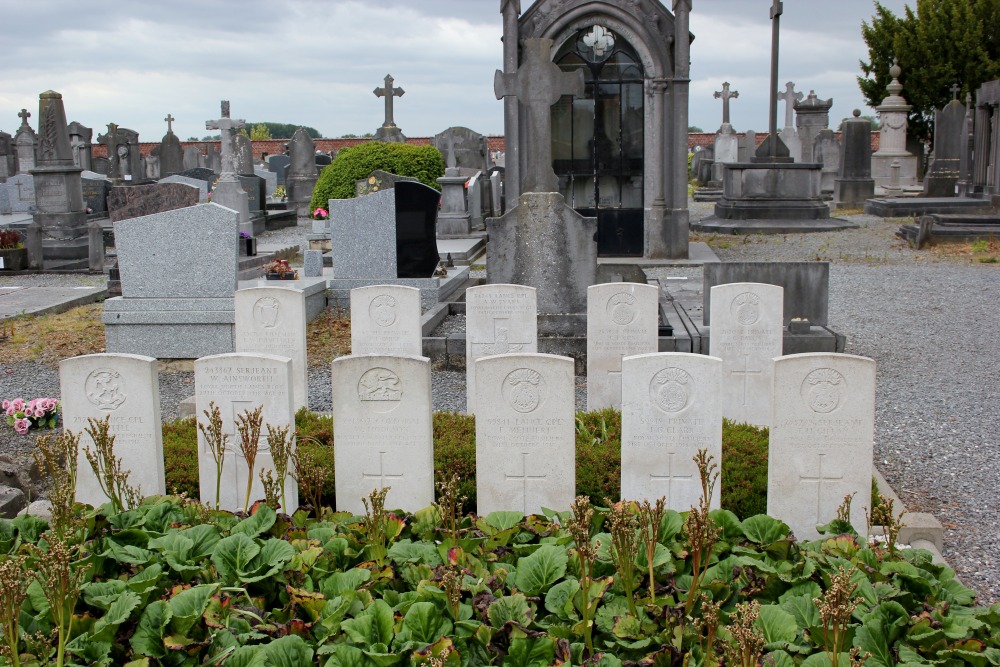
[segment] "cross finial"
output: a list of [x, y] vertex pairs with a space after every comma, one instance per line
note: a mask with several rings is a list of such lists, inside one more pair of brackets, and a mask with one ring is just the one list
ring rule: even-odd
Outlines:
[[22, 126], [27, 126], [27, 120], [32, 114], [23, 108], [18, 115], [22, 122]]
[[230, 118], [230, 102], [227, 100], [221, 100], [221, 118]]
[[385, 118], [383, 126], [389, 128], [396, 127], [393, 117], [393, 97], [402, 96], [406, 93], [402, 88], [393, 88], [394, 78], [388, 73], [384, 80], [384, 87], [374, 89], [374, 94], [378, 97], [385, 97]]
[[780, 0], [774, 0], [770, 12], [770, 18], [773, 19], [777, 17], [782, 15], [783, 11], [783, 2]]
[[164, 120], [167, 122], [168, 126], [168, 133], [172, 133], [172, 122], [176, 119], [171, 115], [173, 114], [168, 113], [167, 118], [166, 116]]
[[717, 91], [713, 94], [715, 99], [722, 99], [723, 103], [723, 124], [730, 124], [729, 102], [730, 98], [739, 98], [739, 92], [730, 90], [730, 82], [724, 82], [722, 86], [722, 91]]
[[958, 95], [961, 91], [962, 88], [957, 82], [951, 86], [950, 90], [953, 94], [953, 100], [958, 100]]

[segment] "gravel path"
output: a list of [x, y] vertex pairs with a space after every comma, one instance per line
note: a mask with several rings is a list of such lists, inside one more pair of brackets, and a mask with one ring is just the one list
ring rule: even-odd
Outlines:
[[[892, 237], [900, 222], [862, 215], [849, 217], [859, 229], [812, 235], [714, 237], [694, 234], [692, 240], [707, 240], [723, 261], [831, 261], [830, 322], [834, 329], [847, 335], [849, 353], [868, 356], [879, 362], [876, 407], [876, 464], [910, 510], [931, 512], [946, 526], [945, 555], [966, 584], [980, 593], [980, 603], [1000, 602], [1000, 477], [995, 461], [1000, 453], [1000, 392], [996, 378], [996, 331], [1000, 329], [1000, 267], [913, 250]], [[56, 368], [0, 359], [0, 397], [58, 395]], [[435, 372], [432, 403], [437, 411], [464, 408], [465, 373]], [[163, 417], [174, 418], [178, 401], [193, 394], [193, 374], [184, 370], [160, 373]], [[330, 407], [330, 369], [320, 367], [309, 369], [310, 408], [326, 412]], [[81, 285], [79, 276], [49, 276], [0, 277], [0, 284]], [[0, 426], [0, 453], [27, 453], [34, 439], [14, 435], [12, 429]], [[270, 232], [268, 240], [303, 243], [308, 226]], [[648, 269], [651, 278], [700, 275], [698, 268]], [[691, 217], [708, 215], [712, 207], [694, 204]], [[578, 379], [578, 406], [585, 386]]]

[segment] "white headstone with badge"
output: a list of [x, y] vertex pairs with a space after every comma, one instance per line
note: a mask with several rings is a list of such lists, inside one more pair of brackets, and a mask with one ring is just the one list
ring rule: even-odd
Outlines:
[[421, 356], [422, 348], [420, 289], [396, 285], [373, 285], [352, 289], [350, 294], [352, 355], [373, 354], [406, 356]]
[[293, 400], [295, 409], [308, 406], [308, 392], [306, 334], [306, 312], [304, 291], [290, 288], [268, 286], [240, 289], [235, 292], [235, 352], [269, 354], [287, 357], [292, 360], [292, 380]]
[[622, 357], [633, 355], [655, 353], [658, 345], [658, 287], [651, 285], [621, 282], [589, 286], [587, 293], [587, 409], [591, 411], [611, 407], [620, 408], [622, 401]]

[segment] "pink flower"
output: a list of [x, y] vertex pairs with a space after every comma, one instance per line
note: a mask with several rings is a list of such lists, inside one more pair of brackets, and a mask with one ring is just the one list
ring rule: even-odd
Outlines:
[[3, 400], [1, 405], [0, 406], [3, 410], [7, 410], [10, 406], [11, 405], [11, 401], [7, 400]]
[[34, 411], [31, 407], [27, 407], [21, 412], [23, 412], [23, 416], [28, 418], [36, 416]]
[[19, 397], [15, 399], [11, 402], [11, 406], [13, 407], [15, 411], [21, 411], [25, 407], [25, 403], [23, 399]]
[[30, 427], [30, 423], [28, 419], [15, 419], [13, 425], [16, 432], [21, 435], [25, 435], [28, 431]]
[[57, 408], [59, 401], [54, 398], [46, 398], [46, 410], [51, 411], [55, 410]]
[[8, 416], [13, 416], [16, 412], [11, 404], [5, 410], [5, 414]]

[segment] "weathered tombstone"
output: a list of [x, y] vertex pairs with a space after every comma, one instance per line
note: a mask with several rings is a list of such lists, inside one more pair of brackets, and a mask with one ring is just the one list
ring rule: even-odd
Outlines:
[[[193, 358], [233, 351], [234, 295], [237, 286], [238, 260], [238, 218], [234, 212], [216, 204], [206, 204], [121, 221], [114, 224], [123, 296], [106, 300], [102, 319], [105, 325], [107, 351], [112, 352], [142, 354], [159, 358]], [[200, 267], [205, 270], [180, 271], [183, 266]]]
[[168, 131], [161, 141], [159, 153], [160, 163], [159, 173], [161, 177], [169, 176], [183, 171], [186, 167], [184, 163], [184, 152], [179, 139], [172, 131], [172, 122], [174, 119], [170, 113], [164, 120], [168, 123]]
[[839, 173], [834, 183], [834, 203], [839, 208], [863, 208], [867, 200], [874, 197], [875, 182], [872, 177], [871, 144], [871, 123], [866, 119], [860, 118], [860, 110], [854, 109], [852, 118], [843, 122]]
[[75, 167], [76, 166], [80, 167], [85, 170], [92, 170], [92, 140], [93, 132], [92, 128], [87, 127], [76, 121], [69, 123], [68, 129]]
[[223, 156], [221, 150], [217, 150], [212, 144], [208, 148], [208, 152], [202, 166], [209, 168], [216, 172], [221, 174], [223, 170]]
[[198, 167], [186, 170], [176, 175], [187, 178], [194, 179], [204, 182], [208, 190], [211, 191], [213, 184], [218, 180], [219, 175], [211, 170], [203, 167]]
[[285, 173], [284, 168], [289, 166], [290, 162], [290, 158], [286, 155], [270, 155], [267, 160], [268, 170], [276, 174], [277, 185], [286, 185], [285, 180]]
[[97, 216], [103, 216], [107, 214], [107, 204], [108, 196], [112, 187], [110, 182], [106, 177], [94, 172], [84, 171], [81, 175], [81, 188], [85, 206], [91, 210], [91, 214]]
[[863, 536], [866, 532], [865, 512], [871, 505], [872, 466], [874, 433], [876, 364], [873, 360], [852, 355], [811, 353], [785, 356], [774, 361], [773, 396], [773, 424], [771, 428], [768, 461], [767, 513], [789, 525], [798, 540], [817, 539], [816, 526], [831, 522], [845, 496], [853, 494], [850, 517], [852, 525]]
[[818, 163], [813, 151], [815, 138], [819, 131], [828, 127], [829, 123], [829, 111], [833, 103], [832, 98], [825, 100], [819, 99], [812, 89], [804, 100], [798, 100], [793, 103], [794, 110], [796, 114], [796, 129], [802, 152], [801, 162], [808, 163]]
[[[294, 429], [294, 411], [291, 385], [292, 361], [285, 357], [262, 354], [234, 354], [201, 357], [195, 361], [196, 415], [203, 424], [206, 420], [205, 413], [213, 402], [220, 410], [223, 428], [228, 440], [222, 467], [221, 484], [217, 484], [217, 470], [216, 461], [200, 428], [198, 435], [200, 498], [208, 506], [230, 511], [243, 510], [246, 503], [248, 480], [250, 484], [249, 503], [264, 499], [264, 489], [260, 477], [261, 471], [274, 470], [274, 463], [267, 441], [267, 428], [263, 427], [252, 472], [240, 449], [236, 418], [246, 411], [262, 407], [263, 423], [278, 428], [290, 426]], [[294, 477], [289, 473], [285, 478], [286, 504], [281, 510], [289, 513], [298, 507], [298, 489]]]
[[475, 414], [476, 360], [490, 355], [537, 353], [537, 294], [535, 288], [522, 285], [502, 284], [493, 284], [473, 287], [466, 290], [466, 342], [467, 414]]
[[467, 178], [456, 165], [454, 146], [450, 144], [446, 156], [446, 167], [444, 176], [435, 180], [441, 186], [440, 207], [437, 218], [438, 224], [438, 233], [444, 236], [453, 235], [467, 235], [471, 229], [471, 214], [468, 208], [467, 197]]
[[289, 209], [295, 209], [299, 217], [308, 217], [310, 213], [309, 207], [314, 187], [318, 179], [318, 172], [315, 160], [315, 143], [304, 128], [299, 127], [295, 132], [289, 143], [289, 150], [290, 164], [286, 179], [286, 190], [288, 195]]
[[104, 157], [92, 157], [92, 170], [97, 173], [107, 177], [110, 173], [110, 161]]
[[11, 208], [8, 190], [3, 182], [0, 182], [0, 215], [11, 215]]
[[750, 162], [754, 156], [756, 151], [756, 133], [752, 130], [747, 130], [742, 136], [738, 136], [737, 142], [738, 144], [738, 153], [737, 162]]
[[252, 144], [248, 135], [241, 133], [236, 133], [233, 138], [234, 163], [237, 175], [249, 175], [254, 173], [253, 154]]
[[21, 125], [15, 133], [13, 141], [17, 157], [17, 172], [25, 174], [35, 168], [35, 161], [37, 141], [37, 136], [34, 131], [28, 124], [27, 120], [32, 114], [23, 108], [18, 115], [21, 119]]
[[303, 269], [304, 277], [321, 277], [323, 274], [323, 251], [318, 249], [308, 249], [303, 252]]
[[269, 286], [236, 290], [234, 296], [235, 318], [234, 341], [234, 351], [240, 353], [258, 353], [288, 357], [292, 362], [292, 391], [294, 409], [308, 407], [306, 332], [306, 311], [304, 291]]
[[954, 99], [942, 109], [935, 111], [934, 148], [934, 157], [924, 181], [924, 197], [954, 197], [959, 176], [959, 166], [966, 108], [956, 99]]
[[16, 156], [11, 135], [5, 132], [0, 131], [0, 183], [16, 173]]
[[115, 437], [114, 455], [122, 461], [121, 469], [129, 473], [128, 484], [140, 490], [143, 496], [166, 494], [158, 376], [156, 359], [139, 355], [92, 354], [69, 358], [60, 362], [61, 415], [64, 428], [81, 435], [77, 474], [76, 500], [97, 507], [110, 500], [104, 493], [83, 451], [87, 448], [94, 450], [94, 442], [86, 432], [89, 418], [98, 421], [109, 417], [109, 433]]
[[160, 178], [160, 163], [159, 154], [160, 146], [156, 146], [152, 150], [151, 154], [142, 158], [142, 172], [144, 179], [151, 180], [156, 180]]
[[206, 203], [209, 189], [209, 182], [201, 179], [184, 176], [180, 174], [176, 174], [160, 179], [159, 184], [167, 184], [174, 183], [181, 184], [197, 188], [198, 192], [198, 203]]
[[626, 356], [655, 353], [658, 346], [658, 287], [651, 285], [628, 283], [608, 283], [588, 287], [587, 326], [587, 409], [591, 411], [609, 407], [621, 408], [623, 391], [622, 374], [622, 358]]
[[[696, 505], [701, 495], [699, 473], [693, 458], [700, 449], [706, 450], [721, 467], [722, 461], [722, 406], [720, 398], [722, 381], [722, 360], [699, 354], [677, 353], [655, 353], [626, 357], [622, 362], [622, 376], [621, 497], [630, 500], [666, 498], [669, 510], [685, 511]], [[720, 507], [720, 489], [717, 483], [710, 502], [713, 508]]]
[[396, 356], [421, 356], [422, 346], [420, 290], [412, 287], [393, 285], [374, 285], [352, 289], [350, 294], [352, 355], [374, 354]]
[[835, 179], [839, 171], [840, 161], [840, 146], [835, 134], [831, 129], [825, 128], [817, 133], [814, 139], [813, 154], [813, 159], [822, 165], [820, 186], [820, 190], [823, 195], [829, 197], [833, 193], [835, 185]]
[[721, 183], [723, 174], [723, 165], [736, 162], [739, 158], [739, 140], [730, 122], [730, 100], [739, 98], [739, 92], [730, 90], [730, 82], [724, 82], [721, 91], [714, 92], [714, 98], [722, 100], [723, 108], [723, 119], [720, 128], [716, 134], [713, 145], [714, 160], [711, 181]]
[[711, 321], [709, 354], [723, 360], [723, 375], [722, 402], [723, 416], [735, 422], [765, 427], [770, 426], [772, 359], [781, 355], [783, 336], [783, 289], [777, 286], [755, 283], [734, 283], [711, 287]]
[[413, 512], [429, 505], [434, 501], [434, 472], [431, 412], [431, 364], [429, 359], [417, 356], [364, 355], [337, 358], [332, 364], [333, 408], [337, 510], [364, 514], [362, 499], [373, 490], [389, 487], [385, 507]]
[[483, 225], [483, 188], [484, 172], [477, 172], [474, 176], [470, 178], [466, 187], [466, 194], [468, 213], [470, 217], [470, 225], [471, 229], [480, 229]]
[[134, 218], [197, 205], [200, 197], [198, 188], [180, 183], [160, 183], [148, 185], [116, 186], [111, 188], [108, 197], [108, 214], [111, 222]]
[[143, 174], [142, 169], [138, 133], [133, 130], [121, 127], [114, 123], [108, 123], [106, 133], [98, 136], [97, 142], [105, 145], [109, 164], [108, 176], [114, 180], [128, 182], [141, 180]]
[[418, 180], [412, 177], [401, 176], [380, 170], [374, 170], [364, 179], [360, 179], [355, 182], [355, 191], [356, 197], [360, 197], [380, 191], [393, 188], [397, 182], [403, 181], [410, 182], [418, 182]]
[[455, 157], [455, 166], [459, 171], [459, 175], [468, 177], [480, 171], [484, 171], [489, 168], [488, 161], [488, 155], [484, 146], [484, 136], [466, 127], [451, 127], [432, 137], [432, 144], [444, 155], [448, 155], [452, 145]]
[[571, 358], [551, 355], [518, 353], [476, 360], [475, 383], [472, 390], [476, 397], [477, 410], [476, 431], [477, 513], [483, 515], [496, 511], [520, 511], [527, 515], [541, 512], [543, 508], [567, 511], [575, 498], [575, 430], [574, 363]]
[[777, 100], [785, 102], [785, 119], [784, 126], [779, 135], [781, 140], [789, 150], [789, 154], [795, 162], [802, 162], [801, 141], [797, 133], [794, 122], [794, 104], [802, 100], [805, 94], [794, 90], [795, 82], [787, 82], [785, 91], [777, 94]]
[[6, 189], [11, 213], [33, 213], [36, 208], [34, 177], [29, 174], [16, 174], [5, 181], [0, 187]]
[[187, 146], [183, 152], [182, 165], [184, 171], [198, 168], [202, 166], [200, 160], [201, 154], [198, 148], [194, 146]]
[[244, 119], [230, 119], [230, 103], [225, 99], [221, 103], [221, 116], [218, 120], [206, 121], [206, 129], [220, 131], [220, 139], [221, 155], [220, 176], [213, 188], [213, 202], [236, 211], [239, 216], [240, 231], [252, 234], [253, 228], [249, 211], [248, 195], [243, 189], [237, 176], [233, 142], [233, 132], [245, 126]]
[[498, 170], [490, 173], [490, 183], [493, 207], [493, 215], [498, 216], [502, 215], [504, 211], [503, 206], [503, 172]]
[[390, 190], [384, 190], [364, 197], [329, 201], [333, 253], [332, 262], [334, 278], [429, 278], [441, 259], [437, 250], [435, 225], [439, 192], [422, 184], [400, 181]]
[[271, 197], [277, 187], [277, 175], [267, 170], [258, 167], [254, 169], [253, 174], [263, 179], [265, 183], [265, 197]]

